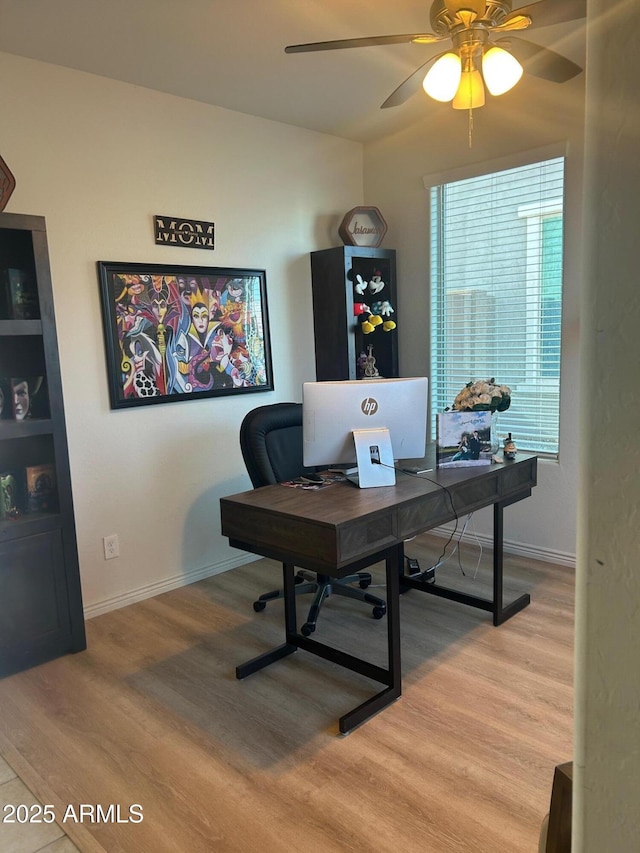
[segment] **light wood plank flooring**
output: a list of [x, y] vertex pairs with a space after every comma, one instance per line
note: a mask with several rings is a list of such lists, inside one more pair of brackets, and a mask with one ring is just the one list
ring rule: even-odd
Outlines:
[[[280, 565], [263, 560], [94, 619], [87, 623], [88, 649], [0, 681], [0, 753], [40, 802], [53, 804], [60, 820], [68, 804], [120, 805], [120, 822], [67, 822], [60, 826], [85, 853], [285, 853], [396, 853], [534, 853], [549, 800], [554, 765], [572, 759], [573, 571], [513, 556], [506, 557], [506, 600], [530, 590], [533, 604], [503, 626], [495, 629], [486, 613], [412, 590], [401, 598], [403, 697], [345, 738], [337, 734], [337, 718], [380, 689], [368, 680], [300, 651], [241, 682], [235, 679], [234, 666], [282, 641], [282, 602], [273, 602], [259, 615], [250, 606], [258, 594], [280, 584]], [[333, 596], [323, 610], [315, 638], [385, 662], [386, 620], [372, 620], [367, 605]], [[484, 595], [490, 587], [490, 554], [486, 552], [475, 580], [476, 546], [462, 547], [463, 578], [455, 557], [438, 572], [438, 580]], [[425, 535], [406, 546], [425, 568], [440, 552], [443, 540]], [[142, 805], [143, 822], [126, 822], [131, 804]], [[382, 582], [382, 567], [374, 568], [374, 582]]]

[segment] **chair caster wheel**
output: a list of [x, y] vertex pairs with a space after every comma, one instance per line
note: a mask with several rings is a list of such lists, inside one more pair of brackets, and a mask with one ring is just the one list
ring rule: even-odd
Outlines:
[[302, 624], [301, 631], [302, 635], [307, 637], [311, 635], [315, 630], [316, 626], [308, 623]]
[[266, 602], [259, 600], [257, 600], [253, 602], [253, 608], [255, 612], [260, 612], [266, 608]]
[[369, 580], [360, 580], [359, 582], [359, 586], [362, 590], [367, 589], [370, 585], [371, 581]]
[[374, 619], [378, 620], [384, 617], [386, 613], [386, 606], [382, 606], [378, 605], [373, 608], [372, 614]]

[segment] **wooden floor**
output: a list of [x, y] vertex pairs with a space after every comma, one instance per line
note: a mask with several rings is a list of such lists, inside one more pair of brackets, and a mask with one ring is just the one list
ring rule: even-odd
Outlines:
[[[274, 602], [257, 615], [250, 604], [258, 594], [280, 584], [280, 566], [270, 561], [260, 561], [88, 621], [88, 650], [0, 681], [0, 753], [41, 803], [53, 804], [59, 820], [69, 804], [120, 805], [120, 822], [95, 823], [67, 821], [62, 827], [80, 850], [113, 853], [252, 853], [388, 853], [534, 853], [549, 800], [554, 766], [572, 758], [573, 571], [516, 557], [506, 557], [506, 601], [530, 590], [532, 605], [501, 627], [493, 628], [489, 614], [413, 590], [401, 598], [403, 697], [345, 738], [338, 735], [337, 718], [380, 689], [376, 684], [302, 651], [241, 682], [235, 679], [234, 666], [282, 641], [282, 602]], [[385, 662], [386, 620], [372, 620], [368, 606], [333, 596], [324, 608], [315, 638]], [[485, 594], [491, 576], [488, 552], [475, 579], [476, 546], [469, 544], [462, 551], [463, 578], [455, 557], [437, 572], [440, 584], [460, 583], [475, 594]], [[440, 553], [443, 540], [424, 536], [407, 545], [407, 554], [419, 557], [423, 569]], [[131, 804], [142, 805], [143, 822], [126, 822]], [[382, 566], [374, 568], [374, 583], [383, 580]]]

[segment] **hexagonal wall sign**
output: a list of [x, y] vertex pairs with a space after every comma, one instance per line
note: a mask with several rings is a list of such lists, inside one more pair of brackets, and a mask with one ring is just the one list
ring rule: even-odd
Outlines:
[[387, 225], [382, 215], [377, 207], [365, 206], [359, 206], [352, 209], [345, 215], [339, 228], [339, 236], [346, 245], [352, 245], [362, 247], [379, 247], [387, 231]]
[[4, 210], [15, 187], [15, 179], [9, 168], [1, 156], [0, 159], [0, 211]]

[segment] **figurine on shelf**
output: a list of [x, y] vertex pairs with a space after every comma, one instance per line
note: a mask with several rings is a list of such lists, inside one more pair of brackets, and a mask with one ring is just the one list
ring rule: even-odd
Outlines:
[[371, 314], [371, 308], [363, 302], [354, 303], [354, 316], [358, 317], [364, 313]]
[[389, 318], [383, 321], [383, 331], [388, 332], [396, 328], [396, 322], [390, 319], [390, 314], [394, 314], [394, 309], [387, 300], [373, 303], [371, 311], [372, 310], [373, 314], [379, 316]]
[[371, 321], [371, 315], [366, 316], [362, 315], [363, 320], [360, 327], [363, 334], [370, 334], [375, 331], [375, 327]]
[[363, 280], [360, 274], [356, 274], [356, 283], [354, 286], [355, 291], [360, 295], [364, 293], [369, 283]]
[[504, 444], [503, 453], [505, 459], [513, 460], [516, 456], [517, 450], [516, 445], [512, 438], [512, 434], [510, 432], [504, 440]]
[[363, 360], [362, 373], [365, 378], [370, 379], [374, 379], [381, 378], [378, 370], [376, 366], [376, 360], [373, 355], [373, 348], [370, 344], [367, 348], [367, 354]]
[[372, 294], [375, 294], [381, 291], [385, 286], [385, 284], [382, 280], [380, 272], [376, 271], [372, 277], [369, 283], [369, 289]]
[[384, 316], [388, 316], [393, 313], [394, 313], [394, 309], [388, 301], [378, 301], [373, 303], [371, 309], [373, 313], [379, 315]]
[[[394, 308], [388, 300], [376, 300], [371, 307], [360, 301], [354, 301], [354, 315], [359, 319], [361, 332], [366, 335], [373, 333], [378, 326], [382, 326], [383, 332], [390, 332], [396, 328], [396, 324], [390, 315], [394, 313]], [[360, 298], [368, 288], [371, 293], [378, 293], [386, 286], [381, 277], [380, 271], [376, 270], [370, 282], [365, 281], [359, 273], [355, 277], [354, 291]]]

